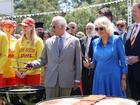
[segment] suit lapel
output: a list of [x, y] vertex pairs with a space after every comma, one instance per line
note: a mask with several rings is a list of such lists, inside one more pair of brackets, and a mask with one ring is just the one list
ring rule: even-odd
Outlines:
[[52, 45], [53, 43], [53, 47], [51, 47], [55, 49], [54, 50], [59, 56], [59, 52], [58, 43], [58, 37], [54, 36], [53, 41]]
[[134, 24], [130, 26], [129, 26], [126, 38], [126, 40], [129, 40], [131, 36], [133, 30], [135, 26]]
[[134, 45], [135, 43], [136, 42], [137, 42], [140, 36], [140, 29], [139, 32], [138, 32], [136, 37], [135, 40]]
[[139, 31], [136, 31], [137, 36], [134, 38], [136, 39], [140, 32], [140, 27], [138, 25], [137, 30]]
[[63, 46], [62, 53], [64, 51], [68, 44], [69, 44], [70, 40], [69, 40], [71, 36], [68, 34], [67, 34], [65, 39], [64, 42], [64, 48]]
[[85, 49], [86, 49], [88, 37], [85, 37], [84, 44]]

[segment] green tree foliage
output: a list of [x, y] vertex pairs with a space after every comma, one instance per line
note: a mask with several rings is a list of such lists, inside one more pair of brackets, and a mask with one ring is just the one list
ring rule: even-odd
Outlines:
[[22, 21], [23, 19], [24, 18], [28, 15], [26, 14], [35, 14], [37, 15], [32, 16], [36, 21], [41, 21], [45, 23], [45, 28], [49, 27], [51, 18], [54, 16], [52, 15], [38, 15], [36, 14], [39, 13], [46, 12], [55, 11], [57, 8], [57, 3], [56, 5], [57, 1], [56, 3], [57, 0], [53, 0], [53, 2], [50, 0], [18, 0], [16, 1], [15, 2], [15, 15], [25, 15], [25, 17], [24, 16], [20, 18], [15, 18], [15, 19], [17, 22], [18, 23]]
[[85, 2], [78, 8], [80, 9], [76, 9], [75, 7], [74, 12], [67, 13], [65, 16], [68, 22], [73, 21], [77, 23], [78, 25], [78, 29], [80, 30], [84, 30], [85, 24], [87, 24], [88, 22], [92, 22], [95, 21], [91, 19], [93, 19], [93, 15], [94, 15], [96, 14], [92, 12], [94, 12], [92, 9], [92, 8], [83, 9], [83, 7], [85, 7], [89, 5]]
[[[95, 18], [96, 20], [96, 15], [99, 10], [104, 7], [109, 7], [113, 14], [113, 21], [116, 21], [120, 19], [125, 19], [127, 22], [127, 2], [125, 1], [123, 2], [110, 4], [102, 6], [92, 7], [88, 8], [84, 8], [84, 7], [88, 7], [91, 5], [94, 5], [103, 3], [113, 1], [115, 0], [90, 0], [91, 2], [89, 6], [89, 4], [88, 0], [83, 0], [84, 2], [77, 7], [73, 8], [73, 11], [64, 12], [52, 14], [49, 12], [56, 11], [60, 10], [58, 3], [59, 3], [58, 0], [15, 0], [15, 15], [21, 15], [25, 14], [25, 17], [17, 18], [14, 19], [18, 22], [21, 22], [23, 18], [25, 18], [27, 14], [34, 14], [38, 13], [47, 12], [51, 14], [43, 15], [37, 15], [31, 16], [37, 21], [42, 21], [46, 24], [45, 25], [46, 30], [50, 30], [50, 26], [52, 17], [56, 15], [62, 15], [66, 18], [67, 22], [74, 21], [78, 24], [78, 30], [80, 31], [84, 31], [84, 29], [85, 25], [89, 22], [94, 22]], [[81, 8], [83, 9], [80, 9]]]

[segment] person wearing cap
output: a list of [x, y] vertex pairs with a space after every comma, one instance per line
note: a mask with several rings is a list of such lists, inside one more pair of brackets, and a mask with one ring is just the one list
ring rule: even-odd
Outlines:
[[8, 39], [8, 43], [3, 46], [3, 47], [8, 46], [9, 46], [8, 55], [8, 59], [4, 65], [1, 69], [3, 72], [4, 86], [11, 86], [16, 85], [15, 70], [15, 68], [12, 68], [12, 61], [13, 63], [12, 59], [14, 58], [15, 45], [17, 41], [16, 38], [13, 37], [12, 34], [13, 33], [16, 26], [15, 22], [11, 20], [6, 20], [2, 21], [2, 31], [6, 33]]
[[0, 47], [0, 87], [3, 87], [3, 80], [4, 82], [2, 75], [3, 71], [2, 70], [3, 65], [7, 62], [8, 56], [8, 40], [7, 36], [4, 32], [0, 31], [0, 44], [1, 42]]
[[38, 36], [43, 40], [44, 38], [44, 23], [42, 22], [36, 22], [35, 24], [35, 28]]
[[[24, 65], [26, 63], [30, 61], [35, 60], [39, 58], [42, 52], [42, 50], [44, 46], [42, 39], [37, 36], [35, 29], [35, 20], [29, 17], [24, 19], [23, 19], [22, 23], [17, 24], [22, 28], [22, 31], [21, 38], [18, 39], [15, 49], [15, 58], [17, 61], [15, 64], [18, 68], [16, 72], [17, 82], [20, 86], [20, 84], [29, 85], [40, 85], [41, 83], [41, 73], [40, 69], [39, 69], [28, 71], [25, 72]], [[23, 63], [20, 62], [25, 62]]]

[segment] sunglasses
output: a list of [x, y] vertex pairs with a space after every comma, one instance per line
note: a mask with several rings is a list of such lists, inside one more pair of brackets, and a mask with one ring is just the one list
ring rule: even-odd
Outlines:
[[70, 27], [66, 27], [66, 31], [71, 29], [70, 28]]
[[51, 24], [51, 26], [54, 30], [56, 27], [57, 26], [52, 26]]
[[117, 27], [119, 27], [123, 28], [125, 26], [121, 24], [117, 24]]
[[69, 28], [75, 29], [75, 27], [73, 26]]
[[102, 27], [96, 27], [95, 30], [98, 31], [103, 31], [105, 29]]
[[87, 31], [88, 29], [91, 30], [93, 29], [91, 28], [86, 28]]

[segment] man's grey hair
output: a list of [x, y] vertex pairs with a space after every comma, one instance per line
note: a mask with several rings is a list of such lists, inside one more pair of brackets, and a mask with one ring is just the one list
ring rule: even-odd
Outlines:
[[58, 24], [56, 25], [62, 26], [66, 28], [67, 27], [67, 23], [65, 18], [61, 16], [55, 16], [54, 18], [53, 16], [52, 22], [56, 22]]
[[95, 26], [93, 23], [92, 23], [90, 22], [86, 24], [86, 27], [91, 26], [94, 30]]

